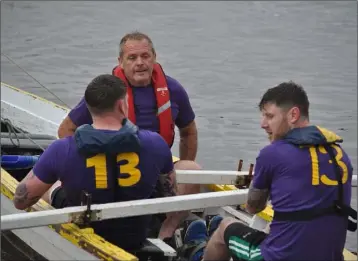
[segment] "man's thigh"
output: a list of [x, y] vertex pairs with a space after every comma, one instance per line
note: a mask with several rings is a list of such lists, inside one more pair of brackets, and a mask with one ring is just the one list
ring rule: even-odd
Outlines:
[[242, 261], [240, 260], [249, 261], [256, 261], [263, 260], [259, 246], [260, 246], [261, 242], [265, 239], [267, 235], [263, 232], [249, 227], [241, 223], [236, 222], [232, 224], [227, 227], [224, 233], [224, 239], [227, 246], [232, 256], [234, 261]]
[[65, 191], [61, 185], [53, 190], [50, 196], [51, 204], [54, 208], [58, 209], [67, 207], [68, 205], [67, 197]]

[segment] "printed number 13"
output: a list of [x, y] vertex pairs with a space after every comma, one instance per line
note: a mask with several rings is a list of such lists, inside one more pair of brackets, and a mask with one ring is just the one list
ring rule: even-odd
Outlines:
[[[137, 167], [139, 163], [139, 158], [138, 154], [130, 152], [132, 153], [122, 153], [117, 155], [117, 163], [123, 160], [128, 162], [127, 163], [119, 166], [119, 170], [120, 174], [126, 174], [129, 176], [126, 178], [118, 178], [118, 185], [120, 186], [127, 187], [132, 186], [138, 183], [141, 177], [141, 172]], [[106, 189], [108, 186], [108, 181], [106, 160], [106, 156], [103, 154], [98, 154], [93, 157], [86, 159], [86, 168], [94, 167], [95, 179], [95, 184], [97, 189]]]
[[[320, 181], [325, 185], [334, 186], [338, 185], [338, 181], [337, 180], [333, 180], [327, 177], [327, 175], [323, 174], [320, 175], [319, 170], [319, 163], [318, 158], [317, 151], [315, 147], [310, 147], [309, 150], [311, 158], [312, 164], [312, 185], [319, 185]], [[348, 177], [348, 169], [345, 163], [341, 160], [343, 156], [343, 152], [342, 152], [341, 148], [336, 145], [332, 145], [332, 147], [336, 150], [337, 154], [335, 157], [339, 166], [343, 171], [342, 184], [346, 184]], [[327, 154], [327, 152], [323, 146], [319, 146], [318, 151], [323, 154]], [[331, 159], [330, 161], [329, 159], [329, 163], [334, 164]]]

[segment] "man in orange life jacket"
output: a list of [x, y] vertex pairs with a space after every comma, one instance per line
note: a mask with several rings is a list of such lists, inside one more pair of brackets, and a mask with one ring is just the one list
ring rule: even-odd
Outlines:
[[[156, 53], [151, 39], [145, 34], [138, 32], [133, 32], [124, 36], [120, 42], [120, 51], [118, 59], [119, 65], [113, 69], [112, 74], [120, 78], [125, 82], [127, 86], [129, 109], [129, 120], [135, 124], [140, 128], [157, 132], [163, 137], [171, 148], [174, 140], [174, 124], [178, 127], [180, 135], [180, 160], [175, 163], [175, 169], [187, 169], [196, 170], [201, 168], [198, 164], [194, 162], [197, 151], [197, 130], [195, 122], [195, 115], [191, 106], [188, 95], [180, 83], [171, 77], [165, 75], [161, 67], [156, 61]], [[85, 124], [92, 124], [92, 119], [83, 98], [76, 107], [71, 110], [68, 116], [64, 119], [59, 128], [58, 135], [61, 138], [72, 135], [78, 126]], [[199, 192], [199, 186], [191, 184], [178, 184], [178, 194], [191, 194]]]

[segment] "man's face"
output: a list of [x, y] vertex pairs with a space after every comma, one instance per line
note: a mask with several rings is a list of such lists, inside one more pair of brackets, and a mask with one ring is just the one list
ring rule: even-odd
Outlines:
[[132, 86], [145, 86], [151, 83], [151, 79], [153, 68], [156, 58], [153, 52], [152, 47], [146, 39], [140, 40], [127, 40], [122, 49], [123, 53], [122, 57], [118, 58], [120, 64], [124, 71], [126, 77]]
[[262, 111], [261, 127], [265, 130], [268, 135], [270, 142], [272, 142], [280, 139], [287, 134], [287, 133], [291, 128], [292, 125], [290, 124], [288, 115], [289, 113], [281, 108], [272, 103], [268, 103], [263, 106], [261, 113]]

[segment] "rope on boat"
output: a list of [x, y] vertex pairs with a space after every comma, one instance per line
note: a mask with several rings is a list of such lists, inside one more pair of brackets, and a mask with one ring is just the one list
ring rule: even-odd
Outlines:
[[[9, 132], [9, 136], [10, 140], [15, 147], [19, 147], [20, 145], [20, 141], [16, 133], [16, 130], [25, 135], [26, 138], [31, 142], [38, 147], [43, 151], [45, 151], [45, 148], [40, 145], [30, 137], [30, 135], [22, 130], [22, 129], [15, 127], [9, 119], [2, 117], [1, 118], [1, 119], [8, 128]], [[12, 134], [14, 134], [16, 138], [17, 142], [17, 144], [16, 145], [12, 139]]]
[[31, 75], [24, 69], [16, 63], [7, 55], [2, 52], [1, 51], [1, 55], [3, 55], [5, 57], [12, 63], [26, 74], [35, 81], [48, 92], [61, 102], [62, 104], [71, 109], [71, 107], [69, 106], [60, 98], [50, 90], [42, 84], [36, 79]]
[[[9, 119], [1, 118], [3, 119], [3, 123], [5, 124], [8, 129], [9, 133], [9, 138], [11, 142], [15, 147], [19, 147], [20, 145], [20, 141], [18, 137], [14, 127]], [[15, 138], [16, 138], [17, 144], [15, 144], [14, 140], [13, 142], [12, 134], [14, 134]]]

